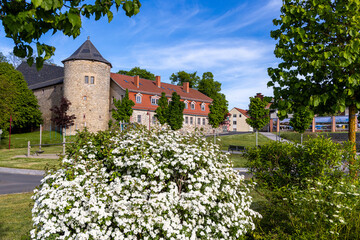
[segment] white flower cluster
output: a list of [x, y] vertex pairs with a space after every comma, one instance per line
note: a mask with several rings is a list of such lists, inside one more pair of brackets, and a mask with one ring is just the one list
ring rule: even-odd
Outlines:
[[96, 159], [96, 149], [91, 142], [81, 149], [75, 159], [67, 158], [63, 160], [65, 167], [45, 177], [40, 188], [33, 197], [35, 201], [33, 212], [34, 229], [30, 232], [32, 239], [188, 239], [238, 239], [250, 229], [254, 229], [253, 218], [261, 215], [250, 209], [251, 199], [248, 187], [241, 176], [234, 172], [227, 156], [221, 153], [218, 147], [199, 137], [190, 134], [182, 135], [174, 131], [154, 129], [150, 132], [141, 128], [122, 133], [114, 133], [109, 143], [112, 151], [108, 159]]

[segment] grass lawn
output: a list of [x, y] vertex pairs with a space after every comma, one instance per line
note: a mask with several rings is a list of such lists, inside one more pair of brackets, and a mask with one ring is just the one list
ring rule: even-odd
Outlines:
[[[286, 139], [295, 143], [300, 143], [301, 141], [301, 134], [296, 132], [280, 132], [280, 137]], [[318, 135], [318, 133], [306, 132], [303, 135], [303, 140], [304, 142], [312, 138], [316, 138]], [[322, 132], [321, 134], [323, 134]]]
[[[4, 149], [0, 149], [0, 167], [19, 168], [29, 169], [42, 170], [49, 167], [59, 167], [60, 161], [56, 159], [36, 158], [29, 158], [25, 157], [27, 152], [27, 148], [17, 148], [12, 150]], [[43, 147], [42, 150], [44, 150], [44, 154], [57, 154], [62, 153], [62, 146], [50, 146], [48, 147]], [[12, 158], [18, 155], [23, 155], [24, 157], [16, 158]], [[31, 149], [31, 154], [33, 154], [36, 149]]]
[[[217, 137], [221, 139], [220, 146], [221, 144], [221, 149], [226, 150], [228, 150], [229, 145], [243, 146], [247, 148], [250, 147], [255, 147], [255, 143], [256, 141], [255, 137], [255, 133], [251, 133], [247, 134], [243, 134], [233, 135], [221, 136]], [[258, 145], [262, 145], [271, 141], [271, 140], [267, 138], [259, 133], [258, 136]], [[210, 138], [209, 136], [209, 140], [212, 140], [211, 136]]]
[[30, 199], [33, 193], [23, 193], [19, 194], [0, 195], [0, 239], [5, 240], [14, 240], [21, 239], [22, 236], [27, 236], [32, 227], [31, 212], [33, 205], [33, 200]]
[[246, 167], [246, 165], [247, 159], [242, 156], [242, 154], [231, 154], [229, 157], [230, 159], [233, 163], [233, 167], [240, 168]]
[[[11, 149], [16, 148], [27, 148], [28, 141], [30, 141], [32, 145], [33, 144], [39, 144], [40, 138], [40, 132], [39, 131], [35, 132], [28, 133], [12, 134], [11, 137], [11, 142], [10, 147]], [[51, 131], [43, 131], [42, 134], [42, 144], [60, 143], [64, 140], [61, 134], [54, 131], [50, 132]], [[9, 140], [9, 136], [3, 137], [2, 135], [0, 143], [0, 149], [8, 149]], [[71, 141], [71, 137], [74, 137], [69, 135], [66, 139], [66, 141]]]

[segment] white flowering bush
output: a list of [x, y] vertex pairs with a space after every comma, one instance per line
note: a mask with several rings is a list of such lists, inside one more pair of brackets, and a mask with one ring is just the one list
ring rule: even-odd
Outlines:
[[170, 130], [153, 129], [152, 132], [140, 127], [122, 133], [116, 132], [100, 133], [101, 137], [85, 133], [64, 159], [62, 168], [49, 174], [43, 179], [40, 187], [33, 196], [35, 203], [33, 211], [34, 228], [31, 232], [31, 239], [203, 239], [239, 239], [249, 230], [254, 229], [253, 218], [261, 216], [250, 208], [249, 186], [244, 183], [243, 178], [233, 170], [227, 156], [223, 154], [217, 146], [191, 134], [183, 135]]

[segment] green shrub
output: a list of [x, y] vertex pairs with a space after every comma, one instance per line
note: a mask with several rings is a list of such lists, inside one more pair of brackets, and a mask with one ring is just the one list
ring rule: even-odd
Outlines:
[[342, 144], [335, 143], [328, 139], [321, 137], [308, 140], [303, 146], [288, 143], [272, 142], [264, 145], [260, 148], [250, 148], [245, 155], [248, 160], [248, 167], [259, 185], [269, 190], [274, 190], [289, 186], [302, 186], [305, 179], [316, 179], [325, 176], [334, 180], [341, 179], [344, 175], [343, 166], [343, 162], [348, 162], [352, 155], [350, 150], [351, 144]]

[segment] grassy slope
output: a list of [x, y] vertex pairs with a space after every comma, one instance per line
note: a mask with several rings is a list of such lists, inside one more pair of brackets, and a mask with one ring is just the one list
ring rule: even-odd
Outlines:
[[[250, 133], [248, 134], [243, 134], [224, 136], [220, 136], [221, 141], [220, 146], [221, 144], [221, 149], [226, 150], [228, 150], [229, 145], [245, 146], [246, 148], [251, 147], [255, 147], [255, 143], [256, 141], [255, 137], [255, 133]], [[270, 140], [259, 133], [258, 136], [258, 145], [262, 145], [272, 140]]]
[[32, 195], [32, 193], [21, 193], [23, 194], [18, 194], [0, 195], [0, 239], [5, 240], [14, 240], [21, 239], [21, 237], [27, 235], [30, 230], [31, 230], [32, 226], [31, 214], [31, 210], [33, 206], [33, 202], [30, 198]]

